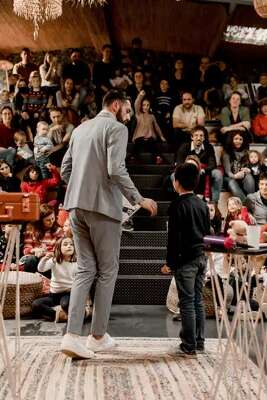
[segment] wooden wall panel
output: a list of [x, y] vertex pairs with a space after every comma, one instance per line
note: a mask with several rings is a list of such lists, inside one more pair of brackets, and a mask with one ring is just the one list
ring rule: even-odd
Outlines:
[[35, 41], [33, 38], [33, 27], [31, 23], [22, 18], [18, 17], [13, 13], [12, 6], [12, 0], [0, 1], [0, 51], [13, 52], [19, 51], [23, 47], [30, 47], [33, 51], [41, 49], [46, 50], [60, 49], [72, 47], [94, 46], [99, 51], [102, 44], [110, 41], [104, 15], [102, 8], [78, 7], [73, 7], [64, 5], [63, 10], [63, 16], [55, 21], [49, 22], [41, 26], [38, 39]]
[[111, 14], [117, 43], [123, 47], [129, 46], [132, 38], [138, 36], [142, 38], [144, 47], [156, 50], [162, 50], [192, 54], [209, 54], [211, 47], [211, 42], [221, 35], [227, 21], [226, 6], [219, 4], [198, 4], [187, 1], [177, 2], [174, 0], [133, 0], [129, 1], [121, 0], [109, 0], [109, 7]]

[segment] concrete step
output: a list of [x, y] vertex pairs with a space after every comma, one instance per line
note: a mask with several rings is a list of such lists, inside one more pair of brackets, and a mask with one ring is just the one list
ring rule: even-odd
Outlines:
[[148, 246], [163, 247], [167, 245], [167, 233], [168, 232], [160, 230], [162, 231], [136, 231], [128, 232], [124, 231], [122, 234], [121, 245], [123, 247], [127, 247], [131, 246], [136, 247], [140, 246], [143, 247]]
[[143, 246], [134, 247], [130, 246], [129, 246], [121, 247], [120, 252], [120, 259], [123, 260], [161, 260], [165, 261], [166, 257], [166, 247]]

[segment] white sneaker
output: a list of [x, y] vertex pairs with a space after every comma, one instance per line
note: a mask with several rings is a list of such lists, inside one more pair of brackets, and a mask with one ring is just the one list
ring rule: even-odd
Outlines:
[[109, 350], [115, 347], [116, 345], [116, 343], [114, 339], [107, 333], [106, 332], [102, 338], [98, 340], [96, 339], [91, 335], [88, 336], [87, 343], [87, 348], [92, 351], [95, 352], [97, 352]]
[[68, 333], [66, 334], [65, 334], [61, 343], [60, 350], [66, 355], [72, 358], [83, 358], [87, 359], [92, 358], [94, 357], [94, 353], [88, 349], [82, 344], [80, 340], [80, 336]]

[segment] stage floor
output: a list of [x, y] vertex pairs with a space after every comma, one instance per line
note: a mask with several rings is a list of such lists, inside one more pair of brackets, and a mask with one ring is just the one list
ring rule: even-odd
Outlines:
[[[180, 321], [172, 321], [173, 314], [169, 312], [165, 306], [143, 305], [113, 305], [112, 308], [108, 331], [111, 336], [118, 337], [177, 337], [180, 329]], [[48, 336], [61, 335], [65, 333], [66, 323], [59, 323], [49, 322], [42, 320], [36, 320], [23, 318], [21, 321], [21, 336], [33, 336], [37, 335]], [[215, 319], [206, 319], [206, 334], [207, 338], [217, 338], [216, 322]], [[7, 335], [15, 335], [15, 320], [5, 320]], [[90, 321], [84, 325], [83, 331], [83, 335], [88, 336], [90, 329]]]

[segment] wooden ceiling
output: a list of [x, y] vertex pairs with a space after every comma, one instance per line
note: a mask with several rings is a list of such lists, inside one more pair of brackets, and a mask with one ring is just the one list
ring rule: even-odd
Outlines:
[[17, 52], [23, 47], [30, 47], [33, 51], [76, 47], [93, 46], [99, 51], [104, 43], [112, 43], [120, 47], [129, 47], [133, 37], [141, 37], [143, 41], [143, 46], [152, 50], [178, 52], [185, 54], [213, 54], [220, 44], [223, 32], [228, 23], [243, 24], [267, 27], [266, 21], [259, 18], [252, 7], [239, 5], [229, 12], [229, 5], [222, 1], [203, 2], [186, 0], [178, 2], [174, 0], [108, 0], [108, 5], [102, 8], [74, 7], [64, 4], [63, 15], [59, 20], [42, 24], [38, 39], [34, 42], [32, 24], [22, 18], [17, 17], [12, 11], [12, 0], [1, 0], [0, 5], [0, 51], [6, 53]]

